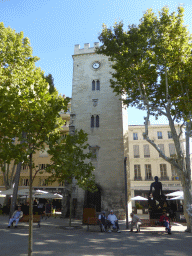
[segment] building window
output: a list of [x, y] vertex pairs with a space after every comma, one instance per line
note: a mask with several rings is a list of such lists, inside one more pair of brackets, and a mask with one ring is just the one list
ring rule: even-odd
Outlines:
[[145, 145], [144, 146], [144, 158], [149, 158], [150, 156], [149, 145], [147, 144]]
[[94, 125], [94, 116], [92, 114], [91, 119], [91, 126], [93, 129]]
[[97, 114], [96, 119], [96, 127], [99, 127], [99, 116]]
[[92, 91], [95, 91], [95, 89], [98, 90], [100, 90], [100, 81], [98, 80], [93, 80], [92, 83]]
[[134, 180], [142, 180], [141, 176], [140, 165], [134, 165]]
[[158, 139], [162, 139], [163, 137], [162, 136], [162, 132], [158, 131], [160, 132], [157, 132], [157, 135]]
[[138, 134], [137, 133], [133, 133], [133, 140], [138, 140]]
[[47, 179], [40, 179], [40, 186], [47, 186], [48, 184], [49, 183], [45, 180]]
[[29, 186], [29, 179], [22, 179], [21, 185], [24, 186]]
[[92, 84], [92, 91], [95, 90], [95, 81], [93, 79]]
[[25, 163], [22, 167], [23, 170], [27, 170], [28, 169], [28, 165], [26, 164]]
[[149, 164], [145, 164], [145, 180], [152, 180], [152, 178], [151, 165]]
[[134, 157], [135, 158], [140, 158], [139, 151], [139, 145], [133, 145]]
[[175, 146], [172, 142], [170, 145], [169, 143], [169, 149], [170, 157], [172, 157], [176, 155]]
[[91, 128], [98, 127], [99, 127], [99, 115], [96, 115], [96, 118], [93, 114], [91, 117]]
[[96, 90], [100, 90], [100, 81], [98, 79], [96, 82]]
[[171, 131], [168, 131], [168, 139], [172, 139], [173, 138], [172, 135]]
[[59, 186], [65, 186], [65, 182], [63, 181], [59, 183]]
[[172, 180], [177, 181], [179, 181], [179, 178], [177, 174], [176, 169], [175, 167], [171, 165], [172, 179]]
[[[164, 155], [165, 153], [164, 148], [164, 144], [158, 144], [159, 149], [161, 150]], [[160, 158], [160, 153], [159, 156]]]
[[42, 170], [46, 168], [46, 164], [39, 164], [39, 170]]
[[168, 180], [167, 173], [167, 169], [166, 164], [160, 164], [160, 172], [161, 180]]

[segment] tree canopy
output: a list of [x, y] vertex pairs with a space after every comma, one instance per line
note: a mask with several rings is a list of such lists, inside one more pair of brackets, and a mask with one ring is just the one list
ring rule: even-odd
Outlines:
[[90, 161], [92, 154], [88, 152], [89, 144], [85, 142], [87, 142], [88, 138], [86, 133], [82, 130], [76, 131], [74, 135], [66, 134], [68, 135], [60, 137], [54, 135], [50, 136], [49, 141], [49, 148], [48, 152], [51, 156], [51, 162], [50, 166], [45, 170], [51, 173], [49, 180], [53, 181], [57, 180], [60, 182], [66, 182], [71, 184], [74, 178], [76, 179], [77, 185], [83, 189], [86, 189], [92, 191], [96, 190], [95, 182], [95, 178], [92, 172], [94, 171], [94, 167]]
[[144, 109], [146, 107], [140, 102], [144, 100], [146, 104], [150, 107], [150, 114], [158, 116], [166, 113], [167, 103], [170, 99], [171, 104], [169, 104], [171, 115], [174, 116], [174, 120], [180, 121], [187, 120], [192, 107], [191, 101], [192, 97], [192, 38], [184, 23], [184, 9], [180, 6], [177, 13], [169, 14], [169, 8], [163, 8], [158, 17], [150, 9], [145, 13], [138, 26], [129, 24], [127, 32], [123, 30], [123, 23], [115, 24], [114, 27], [109, 29], [104, 24], [102, 32], [99, 36], [99, 40], [104, 44], [97, 50], [97, 53], [102, 53], [110, 57], [113, 62], [112, 68], [114, 69], [113, 78], [111, 85], [115, 92], [119, 94], [124, 94], [128, 95], [124, 101], [128, 106], [134, 106], [140, 109]]
[[[191, 231], [192, 216], [191, 197], [191, 172], [190, 161], [189, 140], [192, 135], [192, 118], [191, 114], [192, 110], [192, 36], [189, 32], [184, 24], [184, 8], [179, 7], [178, 12], [169, 14], [169, 9], [165, 7], [160, 11], [158, 16], [149, 8], [140, 21], [139, 25], [129, 25], [127, 31], [123, 30], [123, 22], [115, 23], [113, 27], [108, 29], [105, 24], [99, 38], [103, 45], [96, 49], [96, 53], [108, 56], [112, 63], [112, 73], [111, 86], [116, 94], [124, 95], [123, 100], [127, 106], [133, 106], [139, 109], [148, 111], [145, 120], [145, 133], [143, 133], [144, 138], [157, 150], [162, 158], [174, 166], [181, 181], [184, 192], [184, 204], [185, 216], [187, 220], [187, 230]], [[172, 157], [164, 154], [154, 140], [149, 137], [148, 130], [148, 122], [151, 115], [157, 118], [162, 115], [167, 118], [173, 138], [176, 151], [176, 155]], [[186, 147], [183, 151], [183, 145], [181, 141], [181, 136], [183, 132], [182, 127], [185, 127], [185, 135]], [[181, 131], [177, 132], [175, 126], [176, 122], [180, 125]]]

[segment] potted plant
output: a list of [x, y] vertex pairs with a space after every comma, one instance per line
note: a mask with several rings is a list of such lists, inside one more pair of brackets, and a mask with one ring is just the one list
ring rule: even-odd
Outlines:
[[139, 203], [136, 202], [135, 205], [137, 210], [137, 214], [143, 214], [143, 206]]

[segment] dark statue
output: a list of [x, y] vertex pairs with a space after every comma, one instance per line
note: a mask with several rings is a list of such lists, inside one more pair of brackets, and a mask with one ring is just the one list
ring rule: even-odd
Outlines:
[[162, 183], [158, 181], [158, 177], [156, 175], [155, 177], [155, 182], [151, 183], [150, 188], [148, 201], [149, 207], [150, 218], [153, 219], [157, 219], [162, 215], [162, 211], [167, 209], [167, 205], [166, 198], [163, 194], [162, 189]]
[[150, 188], [150, 193], [149, 191], [150, 196], [152, 193], [153, 199], [154, 200], [160, 201], [158, 200], [160, 200], [160, 196], [162, 196], [162, 183], [158, 181], [158, 177], [156, 175], [155, 178], [155, 182], [151, 183]]

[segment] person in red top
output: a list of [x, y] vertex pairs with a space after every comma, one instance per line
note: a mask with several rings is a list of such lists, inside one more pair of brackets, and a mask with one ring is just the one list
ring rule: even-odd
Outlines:
[[166, 230], [168, 231], [168, 234], [171, 234], [170, 226], [169, 219], [166, 212], [163, 212], [163, 215], [160, 216], [160, 222], [165, 228], [166, 226]]

